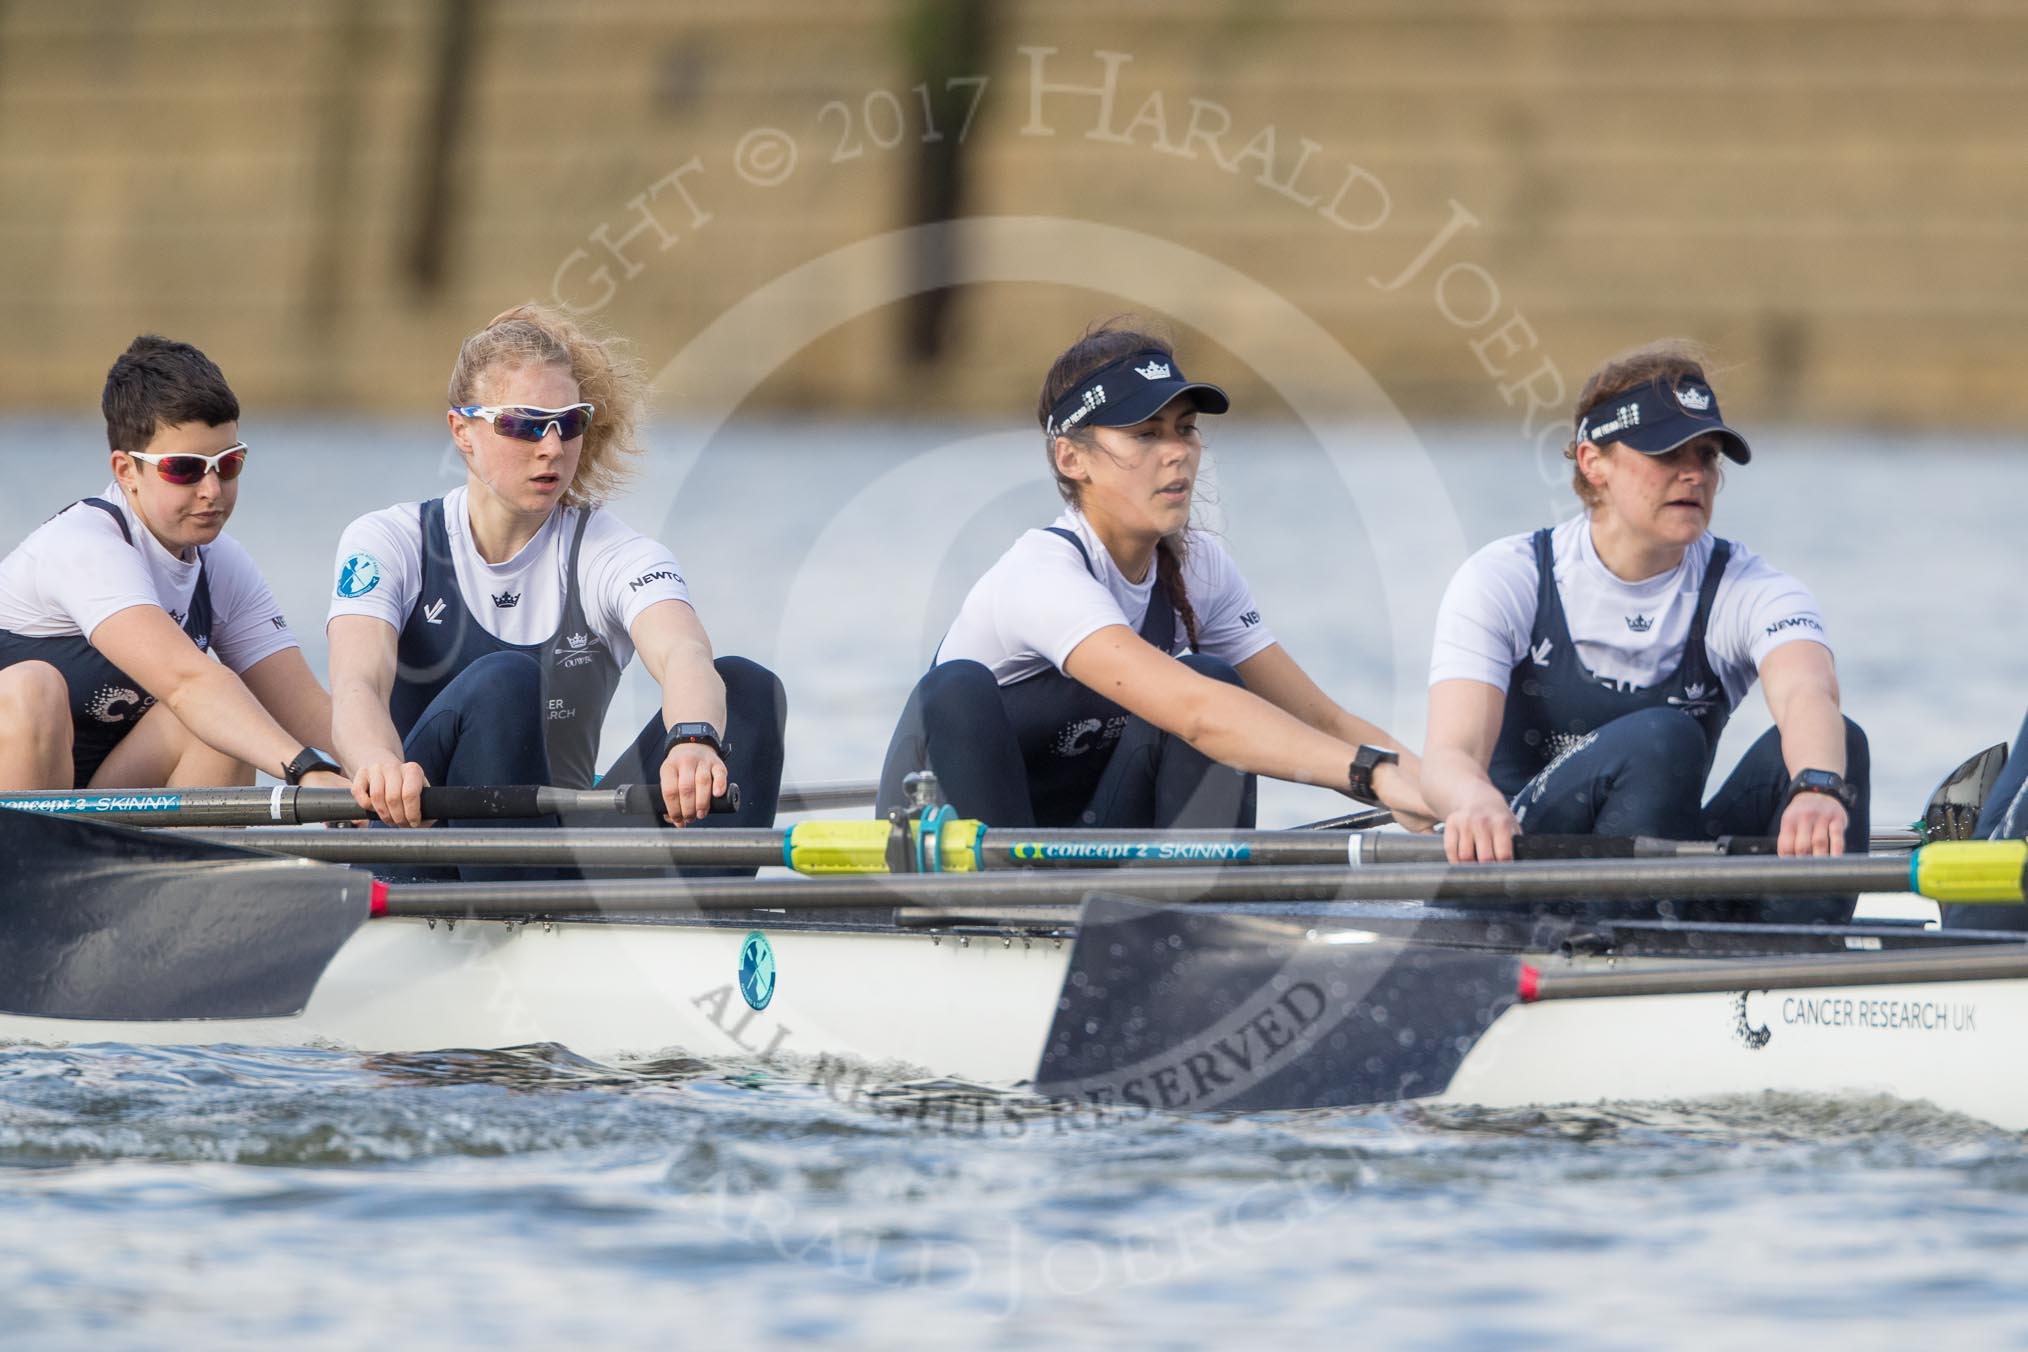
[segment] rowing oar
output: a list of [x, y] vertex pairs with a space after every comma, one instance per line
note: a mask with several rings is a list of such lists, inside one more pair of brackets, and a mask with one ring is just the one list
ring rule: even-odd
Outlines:
[[[358, 806], [348, 790], [277, 785], [267, 788], [175, 788], [138, 790], [13, 792], [0, 794], [0, 808], [57, 816], [108, 819], [139, 825], [236, 826], [298, 825], [366, 820], [373, 815]], [[545, 786], [433, 787], [422, 790], [423, 815], [430, 819], [524, 819], [545, 816], [660, 815], [663, 804], [658, 786], [629, 785], [608, 789], [572, 790]], [[735, 812], [741, 803], [737, 784], [710, 805], [713, 813]]]
[[1577, 860], [1472, 865], [1060, 871], [787, 879], [642, 879], [386, 886], [351, 870], [105, 823], [0, 810], [0, 858], [9, 859], [15, 877], [0, 894], [0, 1008], [17, 1014], [101, 1019], [270, 1017], [300, 1010], [330, 958], [368, 916], [477, 917], [670, 915], [689, 912], [904, 907], [932, 916], [981, 907], [1076, 905], [1099, 891], [1173, 904], [1420, 899], [1531, 906], [1547, 900], [1819, 895], [1909, 889], [1941, 902], [2022, 902], [2028, 880], [2028, 841], [1946, 842], [1920, 847], [1909, 859], [1861, 857]]
[[[361, 864], [629, 867], [785, 867], [813, 877], [889, 873], [887, 822], [805, 822], [781, 829], [723, 829], [683, 834], [660, 829], [438, 830], [423, 832], [333, 832], [320, 828], [263, 830], [252, 836], [237, 828], [196, 828], [179, 832], [189, 837], [330, 862]], [[964, 838], [940, 849], [941, 872], [958, 873], [1016, 868], [1220, 864], [1266, 866], [1439, 863], [1445, 859], [1441, 840], [1395, 833], [1272, 831], [997, 830], [972, 823], [949, 823], [966, 829]], [[1656, 838], [1540, 835], [1515, 839], [1519, 859], [1676, 858], [1775, 854], [1774, 838], [1728, 838], [1718, 841], [1677, 841]]]
[[93, 822], [0, 811], [0, 852], [13, 876], [0, 892], [0, 1008], [15, 1013], [64, 1018], [161, 1019], [280, 1016], [300, 1011], [329, 960], [369, 915], [371, 880], [355, 871]]
[[[1272, 1110], [1391, 1102], [1442, 1094], [1485, 1036], [1518, 1005], [1581, 998], [1725, 993], [1741, 1000], [1737, 1008], [1705, 1011], [1711, 1036], [1728, 1040], [1746, 1028], [1746, 992], [1781, 989], [1868, 987], [1899, 1010], [1911, 1002], [1890, 993], [1894, 983], [2013, 980], [2028, 976], [2028, 944], [1772, 959], [1731, 959], [1608, 970], [1557, 971], [1517, 953], [1462, 949], [1388, 939], [1358, 929], [1355, 917], [1339, 932], [1319, 920], [1147, 905], [1106, 893], [1086, 902], [1035, 1083], [1038, 1093], [1124, 1111]], [[1635, 1039], [1622, 1055], [1671, 1056], [1682, 1049]], [[1925, 848], [1955, 859], [1958, 847], [1941, 843]], [[1488, 1046], [1496, 1073], [1500, 1052]]]
[[[439, 830], [424, 832], [333, 832], [319, 828], [263, 830], [251, 837], [239, 829], [190, 829], [180, 834], [329, 862], [407, 866], [487, 865], [513, 867], [784, 867], [813, 877], [890, 873], [892, 828], [886, 822], [818, 820], [785, 827], [678, 833], [661, 829]], [[1263, 831], [1002, 830], [961, 821], [944, 823], [937, 872], [960, 873], [1014, 869], [1144, 866], [1282, 866], [1433, 864], [1446, 860], [1441, 839], [1393, 832]], [[1517, 836], [1513, 850], [1520, 861], [1628, 858], [1680, 859], [1776, 854], [1776, 839], [1727, 837], [1715, 842], [1579, 835]]]
[[1075, 905], [1097, 890], [1168, 904], [1406, 900], [1532, 906], [1548, 902], [1819, 896], [1865, 892], [1912, 892], [1940, 902], [2021, 903], [2028, 883], [2028, 841], [1938, 842], [1903, 856], [1733, 857], [1588, 859], [1497, 864], [1262, 867], [1249, 869], [1076, 870], [846, 876], [815, 879], [636, 879], [400, 885], [390, 889], [378, 914], [507, 916], [665, 914], [673, 911], [769, 908], [804, 910], [901, 906], [937, 909]]
[[[1366, 830], [1391, 820], [1386, 809], [1374, 809], [1278, 831], [1001, 829], [971, 819], [942, 819], [933, 850], [922, 849], [918, 824], [899, 842], [893, 825], [879, 820], [808, 821], [780, 829], [718, 830], [707, 836], [678, 837], [656, 832], [591, 831], [536, 833], [433, 832], [427, 836], [332, 837], [322, 833], [263, 833], [260, 848], [334, 862], [373, 864], [626, 867], [784, 867], [815, 876], [887, 872], [898, 859], [911, 859], [918, 871], [953, 872], [1020, 867], [1217, 863], [1267, 865], [1442, 863], [1445, 854], [1439, 838]], [[282, 800], [230, 809], [224, 803], [258, 791], [220, 790], [226, 800], [165, 809], [162, 794], [82, 796], [88, 807], [75, 808], [79, 795], [22, 795], [43, 810], [92, 811], [131, 820], [250, 825], [272, 820], [313, 821], [363, 816], [337, 791], [301, 790], [285, 805], [294, 817], [262, 817]], [[2007, 754], [2004, 743], [1976, 753], [1943, 778], [1912, 830], [1873, 834], [1872, 848], [1905, 850], [1921, 843], [1966, 837]], [[1515, 857], [1523, 860], [1773, 854], [1774, 839], [1733, 837], [1716, 842], [1609, 837], [1536, 835], [1516, 837]], [[624, 802], [608, 801], [609, 790], [569, 799], [564, 790], [429, 790], [424, 804], [430, 815], [452, 818], [602, 811], [643, 812], [646, 790], [636, 787]], [[844, 784], [804, 790], [806, 806], [834, 789], [848, 802], [868, 786]], [[495, 795], [456, 811], [442, 805], [445, 792]], [[496, 797], [529, 806], [528, 814], [501, 810]]]
[[828, 781], [782, 787], [778, 799], [778, 812], [785, 813], [820, 811], [873, 806], [879, 786], [872, 781]]

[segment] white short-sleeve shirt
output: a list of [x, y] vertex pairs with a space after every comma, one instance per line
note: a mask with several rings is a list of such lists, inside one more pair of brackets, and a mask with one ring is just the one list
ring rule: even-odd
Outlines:
[[[1558, 525], [1551, 535], [1555, 581], [1572, 641], [1585, 668], [1630, 690], [1649, 689], [1680, 666], [1697, 600], [1713, 551], [1714, 537], [1708, 532], [1688, 547], [1676, 569], [1632, 584], [1610, 573], [1598, 556], [1585, 515]], [[1536, 616], [1538, 571], [1530, 534], [1496, 540], [1470, 557], [1451, 580], [1438, 613], [1430, 673], [1430, 684], [1449, 679], [1475, 679], [1505, 692], [1513, 669], [1527, 653]], [[1804, 639], [1830, 646], [1818, 604], [1807, 588], [1736, 542], [1707, 622], [1706, 647], [1713, 669], [1735, 707], [1749, 692], [1767, 655], [1784, 644]]]
[[[1117, 624], [1139, 631], [1154, 591], [1156, 568], [1137, 584], [1123, 576], [1088, 521], [1074, 508], [1066, 509], [1053, 526], [1073, 531], [1083, 542], [1092, 567], [1068, 541], [1048, 530], [1028, 530], [974, 585], [940, 646], [936, 661], [974, 660], [988, 667], [1003, 686], [1048, 669], [1060, 670], [1071, 652], [1095, 631]], [[1194, 529], [1186, 533], [1183, 577], [1199, 626], [1199, 652], [1237, 665], [1275, 643], [1240, 572], [1216, 536]], [[1179, 616], [1175, 628], [1174, 652], [1186, 651], [1189, 641]]]
[[0, 628], [26, 638], [84, 637], [88, 642], [106, 618], [137, 605], [157, 606], [181, 625], [189, 613], [202, 565], [212, 602], [211, 649], [230, 670], [241, 673], [276, 652], [299, 645], [262, 575], [244, 547], [224, 532], [187, 561], [168, 551], [136, 515], [115, 482], [97, 496], [118, 508], [133, 538], [130, 545], [110, 515], [81, 501], [42, 524], [0, 563]]
[[[585, 509], [559, 506], [523, 548], [501, 564], [486, 563], [471, 540], [465, 487], [444, 494], [445, 524], [461, 600], [488, 633], [510, 644], [533, 645], [551, 638], [561, 621], [570, 543]], [[673, 553], [658, 541], [637, 532], [604, 510], [592, 510], [579, 556], [579, 592], [588, 622], [623, 667], [634, 655], [629, 626], [648, 607], [662, 600], [690, 601], [687, 585]], [[399, 632], [418, 605], [433, 605], [448, 598], [422, 596], [421, 502], [406, 502], [364, 515], [345, 527], [338, 546], [329, 616], [366, 615], [382, 619]]]

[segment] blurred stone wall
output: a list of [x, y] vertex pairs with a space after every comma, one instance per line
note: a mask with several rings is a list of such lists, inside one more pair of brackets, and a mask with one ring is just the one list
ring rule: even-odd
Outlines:
[[[1716, 0], [1691, 8], [1625, 0], [1003, 0], [973, 8], [924, 0], [0, 0], [0, 409], [89, 410], [112, 355], [144, 328], [190, 338], [217, 356], [250, 408], [410, 410], [437, 402], [459, 337], [511, 302], [544, 297], [574, 306], [633, 339], [650, 368], [719, 373], [758, 409], [886, 414], [1024, 412], [1047, 359], [1096, 314], [1166, 308], [1139, 268], [1184, 249], [1192, 286], [1219, 292], [1211, 333], [1179, 325], [1192, 363], [1269, 404], [1301, 375], [1245, 368], [1214, 349], [1291, 339], [1303, 316], [1374, 377], [1379, 395], [1413, 416], [1511, 420], [1517, 436], [1542, 437], [1597, 359], [1634, 341], [1682, 333], [1714, 347], [1729, 408], [1763, 418], [2018, 428], [2028, 419], [2028, 6], [1979, 0]], [[899, 233], [943, 213], [954, 196], [961, 217], [1024, 216], [1061, 228], [1062, 272], [992, 257], [995, 244]], [[821, 304], [796, 271], [854, 245]], [[965, 282], [940, 316], [905, 298], [927, 281]], [[697, 389], [662, 390], [678, 409]]]

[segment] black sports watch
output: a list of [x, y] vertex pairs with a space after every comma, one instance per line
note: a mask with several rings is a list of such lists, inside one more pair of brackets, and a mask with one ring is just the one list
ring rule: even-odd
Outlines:
[[306, 746], [283, 768], [283, 775], [286, 785], [298, 786], [307, 774], [322, 771], [343, 776], [343, 770], [331, 754], [316, 748]]
[[676, 746], [686, 744], [704, 744], [722, 757], [724, 750], [718, 732], [715, 727], [707, 722], [682, 722], [673, 726], [665, 737], [662, 748], [662, 754], [665, 758]]
[[1368, 745], [1360, 745], [1348, 770], [1348, 789], [1351, 797], [1365, 803], [1378, 804], [1381, 800], [1374, 789], [1374, 776], [1377, 768], [1384, 764], [1399, 765], [1399, 753]]
[[1849, 812], [1856, 810], [1857, 792], [1840, 774], [1820, 769], [1804, 769], [1797, 773], [1788, 786], [1780, 806], [1783, 812], [1797, 796], [1804, 793], [1820, 793], [1834, 798]]

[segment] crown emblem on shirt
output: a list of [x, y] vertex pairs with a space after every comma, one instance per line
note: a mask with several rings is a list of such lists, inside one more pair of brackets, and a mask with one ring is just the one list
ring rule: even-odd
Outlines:
[[569, 635], [566, 640], [570, 648], [574, 650], [582, 650], [589, 644], [589, 635], [580, 632]]
[[511, 608], [517, 605], [521, 597], [520, 593], [503, 592], [498, 594], [490, 594], [492, 602], [497, 608]]
[[1682, 696], [1669, 696], [1667, 701], [1670, 705], [1682, 708], [1693, 715], [1702, 713], [1714, 702], [1715, 694], [1713, 689], [1701, 682], [1692, 682], [1686, 686]]
[[1637, 614], [1637, 615], [1625, 617], [1625, 622], [1630, 631], [1637, 633], [1646, 633], [1651, 630], [1653, 622], [1651, 618]]

